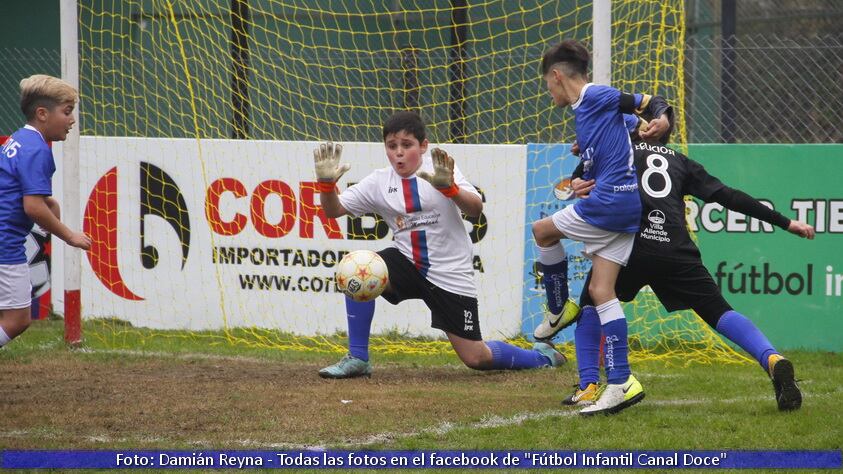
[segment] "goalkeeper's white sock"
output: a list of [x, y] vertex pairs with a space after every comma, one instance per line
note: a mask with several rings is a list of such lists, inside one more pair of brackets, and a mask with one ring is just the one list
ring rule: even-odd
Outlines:
[[2, 347], [9, 343], [11, 339], [6, 333], [3, 329], [1, 325], [0, 327], [0, 347]]

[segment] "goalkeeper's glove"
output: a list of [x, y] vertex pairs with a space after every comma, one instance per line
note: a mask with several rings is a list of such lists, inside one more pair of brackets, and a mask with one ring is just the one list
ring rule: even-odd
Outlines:
[[330, 192], [335, 191], [337, 182], [341, 176], [349, 170], [351, 166], [347, 163], [341, 165], [339, 163], [342, 151], [342, 145], [333, 143], [329, 141], [318, 146], [313, 152], [314, 156], [315, 170], [318, 182], [317, 187], [320, 192]]
[[432, 175], [426, 172], [418, 172], [417, 175], [421, 178], [429, 182], [439, 191], [448, 198], [452, 198], [459, 193], [459, 188], [454, 182], [454, 161], [445, 151], [438, 148], [435, 148], [431, 151], [434, 171]]

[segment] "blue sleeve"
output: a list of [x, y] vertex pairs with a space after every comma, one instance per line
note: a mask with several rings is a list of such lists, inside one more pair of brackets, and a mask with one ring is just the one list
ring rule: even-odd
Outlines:
[[26, 154], [22, 153], [18, 160], [18, 174], [20, 179], [22, 195], [43, 195], [48, 196], [52, 195], [52, 177], [55, 170], [55, 165], [51, 151], [46, 148], [36, 150], [33, 154]]
[[639, 119], [637, 116], [629, 114], [624, 114], [623, 116], [625, 125], [627, 129], [630, 133], [634, 132], [637, 128], [639, 123]]
[[586, 91], [583, 101], [589, 109], [612, 110], [617, 110], [619, 106], [621, 94], [618, 90], [612, 87], [603, 85], [591, 85]]

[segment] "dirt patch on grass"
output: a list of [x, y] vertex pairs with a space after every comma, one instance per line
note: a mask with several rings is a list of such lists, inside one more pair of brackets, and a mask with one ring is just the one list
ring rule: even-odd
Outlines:
[[556, 409], [574, 377], [572, 368], [515, 372], [479, 372], [461, 368], [420, 368], [392, 365], [378, 365], [371, 379], [324, 380], [315, 375], [321, 363], [288, 363], [246, 358], [200, 359], [115, 355], [108, 361], [101, 355], [61, 353], [50, 359], [35, 359], [21, 362], [5, 361], [0, 367], [0, 398], [4, 410], [0, 422], [0, 445], [9, 448], [31, 449], [40, 448], [177, 447], [235, 448], [291, 445], [333, 446], [362, 440], [385, 433], [408, 433], [439, 426], [445, 422], [466, 424], [490, 417]]

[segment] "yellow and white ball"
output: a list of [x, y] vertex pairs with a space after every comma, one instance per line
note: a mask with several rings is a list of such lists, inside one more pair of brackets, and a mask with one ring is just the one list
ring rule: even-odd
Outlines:
[[346, 254], [337, 266], [335, 277], [338, 289], [346, 295], [355, 301], [362, 302], [374, 300], [383, 292], [388, 282], [388, 270], [385, 262], [377, 253], [367, 250], [358, 250]]

